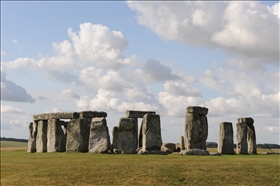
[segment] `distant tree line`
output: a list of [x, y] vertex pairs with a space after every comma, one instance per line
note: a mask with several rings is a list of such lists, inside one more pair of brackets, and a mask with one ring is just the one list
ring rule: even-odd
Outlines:
[[11, 141], [24, 142], [28, 142], [28, 140], [26, 139], [24, 139], [12, 138], [0, 137], [0, 141]]
[[[273, 144], [266, 143], [262, 144], [257, 144], [257, 148], [270, 149], [280, 149], [280, 145], [276, 144]], [[218, 146], [219, 145], [215, 142], [206, 142], [206, 147], [209, 148], [217, 148]], [[234, 144], [234, 147], [236, 147], [236, 144]]]

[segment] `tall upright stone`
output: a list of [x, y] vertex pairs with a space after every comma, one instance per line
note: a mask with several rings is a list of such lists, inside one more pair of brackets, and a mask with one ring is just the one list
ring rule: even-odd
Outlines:
[[142, 121], [142, 137], [143, 135], [142, 144], [142, 150], [145, 151], [145, 150], [149, 151], [156, 150], [160, 151], [162, 145], [161, 128], [160, 121], [160, 117], [159, 115], [149, 114], [145, 114]]
[[48, 120], [47, 137], [47, 152], [64, 152], [65, 150], [65, 139], [64, 135], [65, 135], [61, 126], [61, 121], [58, 119], [50, 119]]
[[247, 124], [247, 137], [248, 149], [248, 153], [251, 154], [257, 154], [256, 141], [256, 136], [255, 129], [253, 124]]
[[233, 130], [232, 123], [228, 122], [224, 122], [220, 124], [220, 129], [218, 141], [218, 152], [222, 154], [234, 154], [234, 149], [233, 134]]
[[47, 152], [47, 120], [40, 120], [39, 119], [37, 128], [36, 143], [36, 152]]
[[199, 149], [206, 150], [206, 142], [208, 135], [208, 123], [207, 118], [208, 108], [195, 106], [190, 106], [186, 108], [185, 128], [185, 148], [186, 150], [195, 149]]
[[89, 127], [88, 123], [86, 119], [71, 119], [68, 124], [67, 127], [67, 131], [66, 150], [68, 152], [88, 152], [89, 136]]
[[114, 127], [113, 130], [113, 137], [112, 148], [119, 153], [126, 154], [131, 154], [136, 153], [136, 150], [138, 146], [138, 133], [137, 118], [120, 118], [119, 124], [118, 127]]
[[29, 128], [29, 133], [28, 144], [28, 148], [27, 152], [36, 152], [36, 144], [37, 128], [37, 122], [34, 121], [30, 123]]
[[180, 136], [180, 148], [182, 150], [180, 151], [185, 150], [185, 141], [184, 136]]
[[110, 148], [110, 138], [107, 125], [106, 119], [103, 117], [101, 118], [93, 118], [91, 123], [89, 141], [89, 152], [94, 153], [107, 153]]

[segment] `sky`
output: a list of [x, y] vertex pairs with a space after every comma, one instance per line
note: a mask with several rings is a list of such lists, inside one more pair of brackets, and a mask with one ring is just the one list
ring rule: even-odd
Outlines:
[[[136, 1], [72, 2], [15, 2], [1, 1], [1, 137], [28, 138], [28, 127], [33, 115], [44, 113], [61, 112], [76, 112], [86, 110], [107, 112], [107, 124], [112, 139], [112, 128], [118, 125], [119, 119], [125, 116], [125, 110], [141, 110], [156, 111], [160, 116], [163, 142], [179, 142], [180, 136], [184, 136], [185, 115], [187, 106], [200, 106], [208, 108], [208, 142], [218, 142], [220, 122], [232, 122], [234, 130], [234, 141], [236, 141], [236, 127], [237, 119], [243, 117], [253, 117], [257, 143], [272, 143], [279, 144], [279, 102], [280, 98], [279, 83], [279, 2], [257, 1], [232, 1], [212, 2], [186, 1], [170, 2]], [[139, 127], [142, 119], [138, 119]]]

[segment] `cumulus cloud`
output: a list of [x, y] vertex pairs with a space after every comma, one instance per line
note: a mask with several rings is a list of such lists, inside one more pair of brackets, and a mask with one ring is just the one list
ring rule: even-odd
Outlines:
[[6, 79], [6, 74], [5, 72], [1, 70], [1, 100], [7, 101], [20, 102], [27, 102], [34, 103], [36, 100], [30, 95], [27, 92], [24, 88], [16, 84], [12, 81]]
[[24, 113], [21, 109], [6, 105], [1, 105], [1, 113], [10, 113], [23, 114]]
[[148, 59], [143, 65], [142, 70], [137, 71], [141, 74], [143, 74], [145, 80], [152, 82], [160, 82], [170, 80], [177, 80], [182, 78], [177, 75], [172, 73], [172, 69], [170, 67], [163, 65], [160, 61], [153, 59]]
[[194, 45], [198, 45], [215, 48], [221, 48], [236, 55], [240, 55], [250, 57], [257, 59], [262, 59], [264, 63], [271, 62], [275, 64], [279, 62], [279, 46], [277, 41], [279, 40], [279, 11], [276, 13], [279, 8], [279, 2], [270, 8], [260, 2], [225, 2], [200, 2], [194, 1], [186, 2], [182, 1], [178, 2], [136, 2], [132, 1], [127, 3], [130, 8], [137, 12], [137, 19], [138, 23], [150, 29], [164, 39], [169, 40], [174, 40], [183, 43]]
[[69, 89], [65, 88], [67, 89], [62, 89], [62, 94], [65, 95], [70, 96], [72, 98], [76, 99], [80, 99], [80, 98], [79, 94], [75, 93], [73, 90]]

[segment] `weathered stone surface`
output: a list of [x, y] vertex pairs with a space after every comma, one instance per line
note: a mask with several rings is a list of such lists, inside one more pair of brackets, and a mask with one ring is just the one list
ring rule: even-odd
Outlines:
[[254, 122], [253, 118], [249, 117], [247, 118], [238, 118], [238, 123], [244, 123], [249, 124], [253, 124]]
[[41, 120], [56, 119], [68, 119], [79, 118], [79, 113], [75, 112], [60, 112], [56, 113], [50, 113], [35, 115], [33, 116], [33, 120], [36, 121]]
[[237, 139], [236, 146], [236, 150], [237, 154], [247, 154], [248, 150], [247, 139], [247, 124], [245, 123], [239, 124], [241, 123], [237, 123], [236, 126], [236, 132], [237, 130], [236, 139]]
[[93, 118], [91, 124], [89, 142], [89, 152], [94, 153], [107, 153], [110, 148], [110, 137], [108, 131], [107, 123], [105, 118]]
[[207, 156], [211, 154], [207, 151], [208, 150], [197, 149], [192, 149], [188, 150], [183, 150], [178, 154], [183, 155], [192, 155]]
[[47, 121], [45, 120], [42, 120], [38, 121], [37, 129], [36, 142], [36, 152], [47, 152]]
[[180, 136], [180, 148], [181, 150], [185, 150], [185, 141], [184, 136]]
[[217, 152], [210, 152], [210, 156], [221, 156], [221, 153]]
[[207, 117], [204, 115], [197, 114], [195, 113], [191, 113], [187, 112], [186, 114], [185, 129], [185, 148], [186, 150], [195, 149], [199, 149], [206, 150], [206, 142], [208, 135], [208, 124]]
[[248, 153], [251, 154], [257, 154], [256, 141], [256, 136], [255, 129], [253, 124], [248, 124], [247, 127], [247, 137], [248, 149]]
[[127, 110], [126, 113], [126, 117], [129, 118], [143, 118], [145, 114], [155, 115], [157, 113], [154, 111], [141, 111]]
[[89, 128], [90, 128], [89, 124], [88, 119], [71, 119], [68, 124], [67, 127], [67, 131], [66, 150], [68, 152], [88, 152], [89, 136]]
[[175, 152], [176, 150], [176, 144], [174, 143], [163, 143], [161, 147], [161, 151], [163, 151], [169, 153], [169, 154]]
[[160, 149], [162, 145], [161, 128], [160, 121], [160, 116], [158, 115], [145, 114], [142, 121], [142, 137], [143, 135], [142, 144], [142, 149], [145, 150], [151, 151], [152, 150], [160, 150]]
[[116, 152], [124, 154], [128, 154], [137, 153], [136, 150], [138, 145], [138, 141], [137, 139], [138, 135], [138, 131], [137, 118], [121, 118], [119, 122], [119, 126], [113, 128], [113, 141], [112, 143], [113, 149], [117, 149]]
[[103, 117], [107, 117], [107, 113], [102, 111], [83, 111], [79, 112], [80, 119], [81, 118], [88, 118]]
[[28, 148], [27, 152], [36, 152], [36, 144], [37, 128], [37, 122], [33, 121], [35, 122], [31, 122], [29, 126], [29, 135], [28, 144]]
[[208, 108], [204, 107], [194, 106], [188, 106], [186, 110], [188, 114], [189, 113], [194, 113], [202, 115], [207, 115], [208, 113]]
[[66, 138], [63, 130], [61, 126], [61, 121], [58, 119], [50, 119], [48, 120], [47, 135], [47, 152], [64, 152], [66, 149]]
[[233, 134], [233, 130], [232, 123], [228, 122], [224, 122], [220, 124], [220, 129], [218, 141], [218, 152], [224, 154], [234, 154], [234, 149]]

